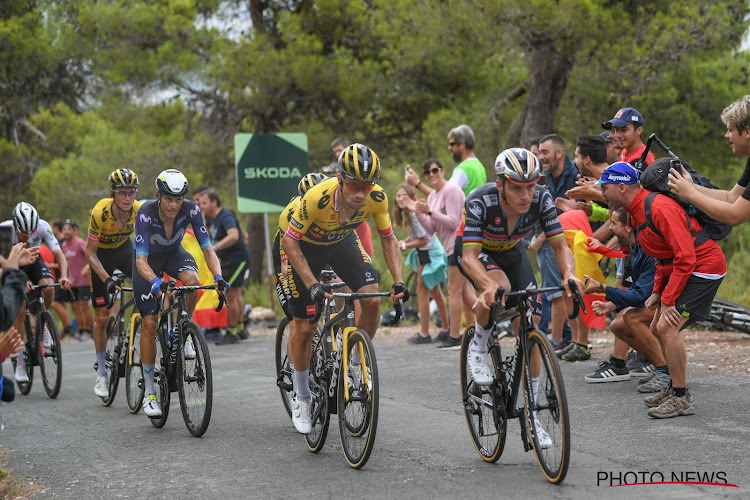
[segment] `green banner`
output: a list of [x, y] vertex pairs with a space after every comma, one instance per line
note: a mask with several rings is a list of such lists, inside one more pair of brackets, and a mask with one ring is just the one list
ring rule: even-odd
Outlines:
[[283, 210], [291, 198], [296, 195], [299, 181], [308, 171], [308, 145], [306, 133], [280, 133], [278, 134], [235, 134], [235, 155], [238, 210], [245, 213], [279, 212]]

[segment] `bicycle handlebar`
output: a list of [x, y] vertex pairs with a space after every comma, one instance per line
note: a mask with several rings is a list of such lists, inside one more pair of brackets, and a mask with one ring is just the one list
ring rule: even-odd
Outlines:
[[[537, 288], [529, 288], [522, 290], [506, 293], [502, 286], [498, 286], [495, 295], [495, 300], [496, 304], [493, 307], [498, 307], [501, 302], [503, 295], [507, 297], [519, 297], [525, 299], [535, 294], [557, 291], [567, 291], [566, 287], [563, 284], [555, 287]], [[582, 296], [573, 279], [568, 279], [568, 288], [573, 291], [573, 310], [567, 318], [574, 319], [578, 316], [580, 308], [587, 315], [587, 310]], [[495, 315], [493, 311], [489, 318], [492, 319]]]
[[[167, 291], [174, 291], [181, 292], [179, 291], [207, 290], [215, 290], [218, 292], [219, 303], [214, 312], [220, 312], [223, 307], [227, 304], [225, 290], [216, 290], [216, 289], [215, 285], [211, 285], [177, 286], [175, 281], [163, 282], [160, 285], [160, 290], [163, 300]], [[157, 303], [155, 308], [151, 314], [158, 314], [160, 307], [160, 303], [157, 299]]]
[[[390, 292], [368, 292], [364, 293], [348, 292], [333, 292], [332, 294], [334, 298], [336, 297], [355, 300], [371, 297], [391, 297]], [[394, 306], [396, 313], [393, 323], [394, 324], [403, 317], [403, 302], [400, 298], [398, 302]], [[316, 307], [316, 312], [314, 317], [309, 320], [310, 324], [317, 324], [321, 316], [324, 309], [323, 304], [318, 303]], [[331, 284], [331, 286], [336, 287], [336, 283]], [[338, 286], [346, 286], [343, 283]]]
[[[60, 283], [50, 283], [48, 284], [39, 284], [31, 286], [31, 290], [39, 290], [47, 288], [56, 288], [61, 286]], [[74, 302], [75, 297], [73, 293], [72, 290], [68, 289], [66, 290], [62, 290], [66, 293], [66, 297], [70, 302]]]

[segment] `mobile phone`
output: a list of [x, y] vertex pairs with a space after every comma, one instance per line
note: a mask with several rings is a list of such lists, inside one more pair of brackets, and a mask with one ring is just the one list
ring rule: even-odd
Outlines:
[[7, 258], [13, 245], [13, 226], [0, 226], [0, 254], [3, 258]]
[[405, 167], [406, 172], [407, 171], [411, 170], [411, 168], [409, 164], [408, 163]]

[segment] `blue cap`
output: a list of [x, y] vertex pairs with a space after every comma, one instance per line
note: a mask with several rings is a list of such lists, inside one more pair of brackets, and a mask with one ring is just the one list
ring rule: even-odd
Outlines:
[[602, 127], [605, 129], [610, 129], [614, 126], [619, 127], [624, 127], [631, 123], [633, 123], [636, 127], [644, 125], [644, 120], [641, 114], [635, 108], [621, 108], [611, 120], [602, 123]]
[[623, 184], [628, 185], [637, 184], [639, 181], [639, 174], [637, 170], [628, 163], [620, 161], [612, 164], [604, 170], [600, 179], [593, 184], [598, 185], [607, 183], [612, 184]]

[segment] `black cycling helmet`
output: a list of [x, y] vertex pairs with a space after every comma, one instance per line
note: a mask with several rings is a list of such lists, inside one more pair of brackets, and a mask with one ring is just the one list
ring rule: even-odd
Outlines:
[[185, 176], [179, 171], [175, 169], [168, 169], [161, 172], [156, 179], [155, 183], [157, 191], [162, 194], [178, 197], [187, 195], [188, 189], [188, 182]]
[[309, 173], [303, 177], [300, 181], [298, 185], [298, 192], [299, 196], [303, 196], [310, 188], [328, 178], [328, 177], [323, 174], [319, 173]]
[[510, 148], [501, 152], [497, 157], [495, 161], [495, 172], [497, 177], [501, 179], [507, 179], [514, 183], [523, 185], [534, 184], [538, 181], [541, 175], [540, 163], [534, 154], [523, 148]]
[[127, 187], [131, 187], [135, 189], [139, 188], [139, 180], [136, 174], [132, 170], [125, 168], [120, 168], [112, 172], [109, 177], [109, 184], [112, 189]]
[[370, 184], [374, 184], [380, 177], [380, 162], [378, 157], [374, 151], [368, 147], [359, 143], [355, 143], [348, 146], [341, 154], [338, 161], [339, 165], [339, 170], [343, 176], [351, 180]]

